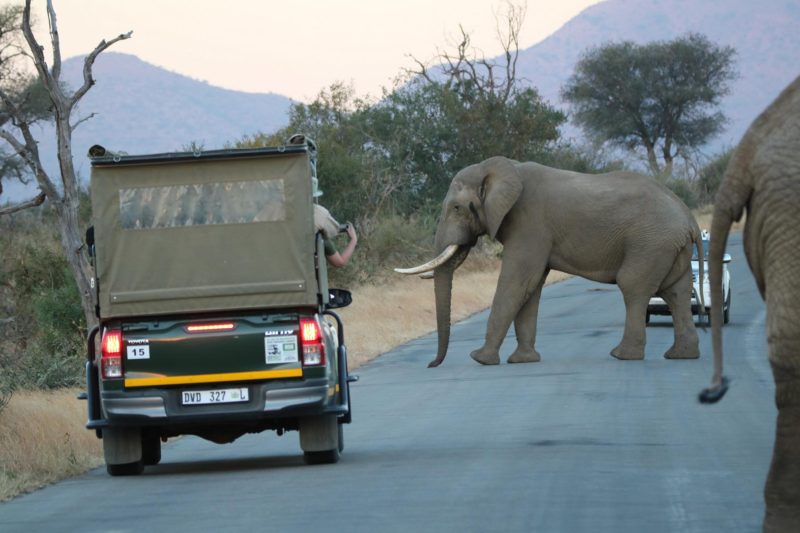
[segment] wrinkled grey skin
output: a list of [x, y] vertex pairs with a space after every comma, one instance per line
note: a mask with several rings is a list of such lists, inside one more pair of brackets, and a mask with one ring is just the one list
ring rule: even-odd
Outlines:
[[702, 250], [699, 227], [687, 208], [675, 195], [649, 177], [627, 172], [590, 175], [558, 170], [531, 162], [522, 163], [501, 157], [495, 157], [461, 170], [454, 178], [445, 199], [435, 241], [437, 253], [453, 243], [460, 246], [454, 258], [434, 270], [438, 339], [438, 353], [429, 366], [438, 366], [445, 357], [449, 343], [452, 276], [480, 235], [488, 234], [504, 245], [501, 271], [488, 322], [484, 345], [470, 354], [480, 364], [498, 364], [501, 343], [513, 321], [518, 345], [507, 361], [511, 363], [540, 361], [540, 355], [534, 347], [541, 290], [549, 270], [554, 269], [604, 283], [617, 283], [623, 294], [627, 311], [623, 339], [610, 353], [618, 359], [644, 359], [646, 307], [651, 296], [658, 293], [668, 304], [674, 318], [675, 342], [664, 356], [668, 358], [698, 358], [698, 341], [690, 306], [692, 283], [690, 262], [693, 242]]
[[765, 488], [766, 513], [764, 531], [800, 532], [800, 78], [796, 78], [782, 93], [752, 124], [732, 156], [716, 198], [709, 253], [709, 269], [712, 292], [712, 333], [716, 370], [712, 385], [719, 386], [721, 378], [722, 340], [720, 326], [722, 322], [722, 260], [731, 223], [747, 211], [744, 233], [745, 254], [767, 309], [767, 333], [770, 361], [775, 381], [778, 413], [774, 453]]

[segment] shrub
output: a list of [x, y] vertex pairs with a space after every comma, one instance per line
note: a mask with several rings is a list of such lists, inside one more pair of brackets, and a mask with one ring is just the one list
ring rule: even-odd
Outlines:
[[0, 350], [2, 350], [0, 386], [0, 397], [7, 397], [14, 388], [53, 388], [79, 385], [83, 379], [84, 336], [85, 324], [77, 288], [62, 251], [55, 229], [55, 221], [43, 210], [39, 213], [23, 212], [0, 219], [1, 229], [5, 236], [0, 281], [4, 302], [2, 309], [5, 321], [0, 330]]
[[713, 201], [731, 157], [733, 150], [727, 149], [719, 154], [704, 166], [700, 170], [697, 183], [699, 204], [708, 204], [713, 203]]
[[696, 208], [699, 204], [698, 197], [690, 182], [684, 179], [676, 178], [671, 178], [664, 184], [677, 196], [691, 209]]

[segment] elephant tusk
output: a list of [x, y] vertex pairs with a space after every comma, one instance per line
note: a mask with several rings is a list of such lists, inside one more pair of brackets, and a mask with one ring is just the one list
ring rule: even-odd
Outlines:
[[418, 274], [431, 271], [440, 266], [450, 259], [455, 253], [458, 250], [459, 246], [455, 244], [451, 244], [436, 258], [424, 264], [414, 267], [405, 269], [401, 268], [394, 268], [395, 271], [402, 274]]

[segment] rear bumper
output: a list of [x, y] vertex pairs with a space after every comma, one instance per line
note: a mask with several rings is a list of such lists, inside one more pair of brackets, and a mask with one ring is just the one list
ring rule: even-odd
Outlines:
[[[281, 426], [287, 419], [324, 414], [345, 415], [349, 406], [339, 403], [340, 396], [337, 384], [331, 384], [325, 379], [314, 379], [297, 382], [263, 382], [197, 386], [120, 391], [104, 391], [100, 393], [100, 416], [88, 421], [87, 428], [96, 429], [104, 427], [200, 425], [240, 423], [265, 423], [273, 420]], [[182, 405], [181, 398], [184, 391], [230, 388], [248, 387], [250, 399], [246, 402], [204, 405]]]

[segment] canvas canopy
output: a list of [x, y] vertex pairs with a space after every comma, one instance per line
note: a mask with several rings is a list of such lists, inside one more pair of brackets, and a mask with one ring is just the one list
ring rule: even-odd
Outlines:
[[316, 248], [312, 201], [310, 156], [306, 145], [254, 150], [228, 150], [195, 154], [159, 154], [151, 156], [119, 156], [94, 147], [92, 163], [91, 186], [96, 253], [96, 275], [99, 288], [100, 318], [171, 314], [176, 313], [285, 307], [318, 306], [319, 302], [314, 253]]

